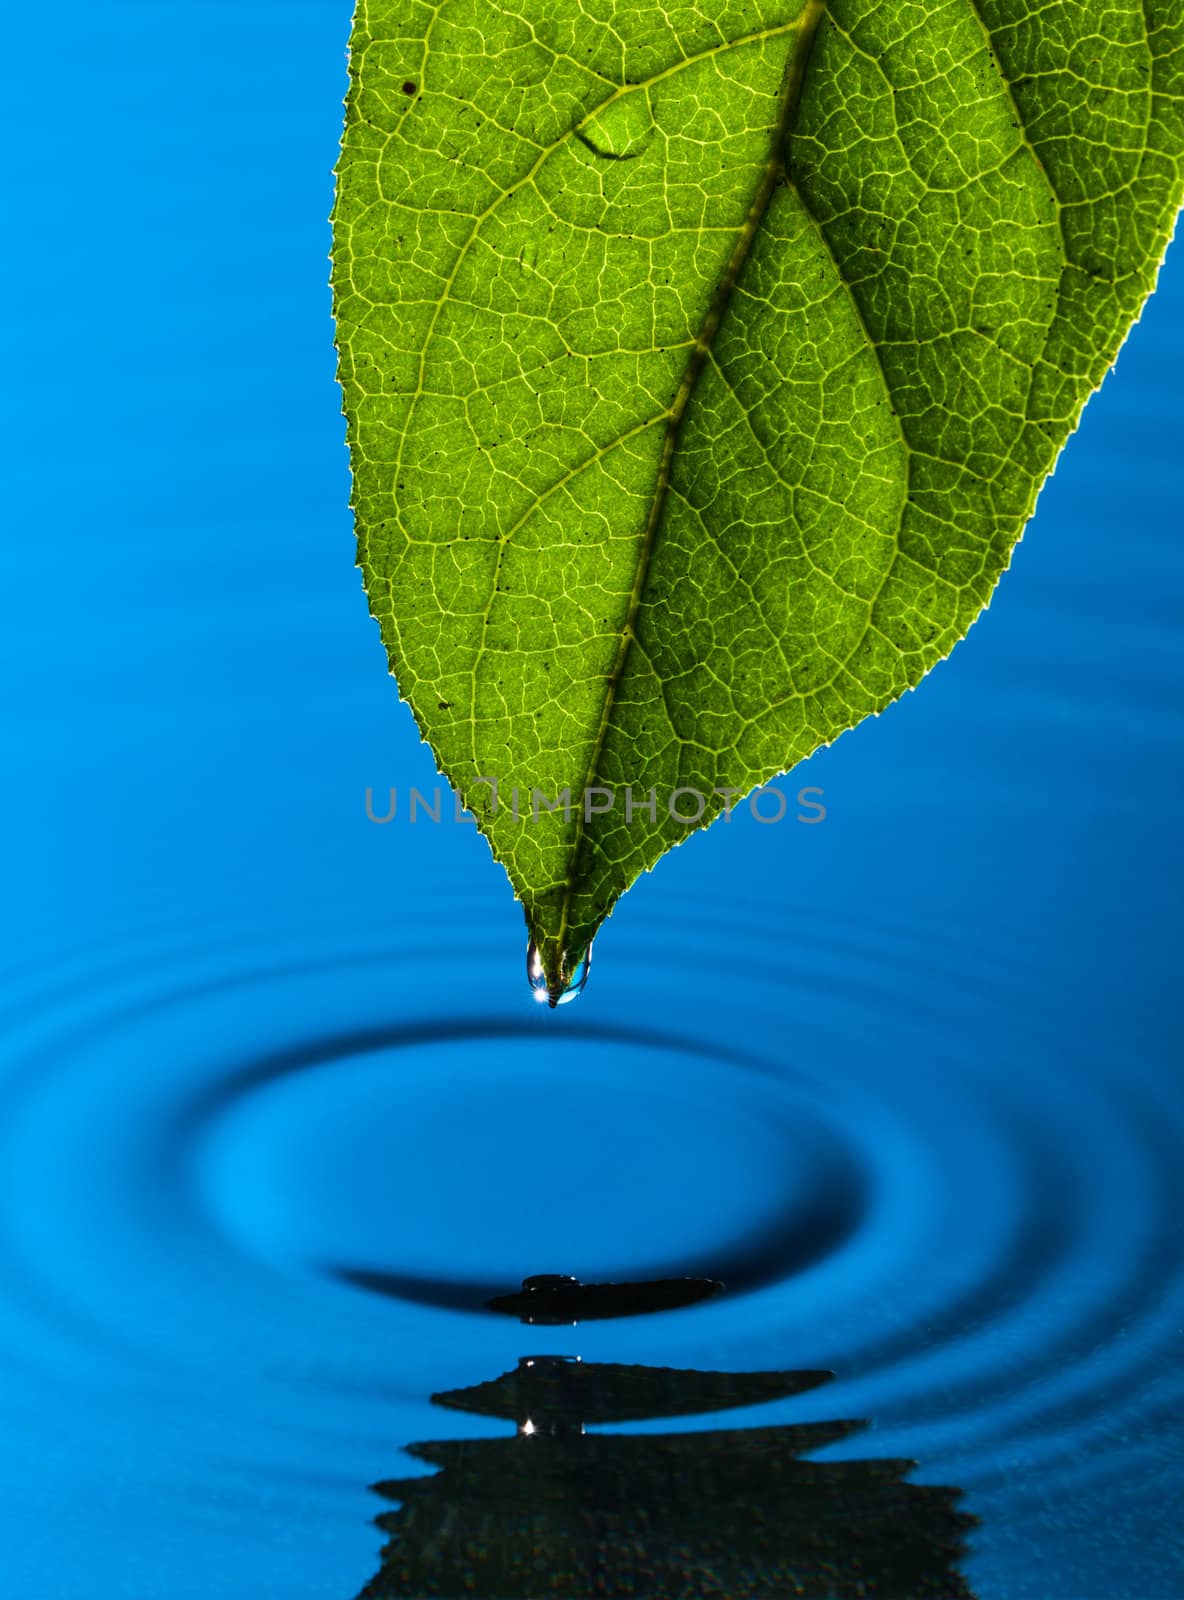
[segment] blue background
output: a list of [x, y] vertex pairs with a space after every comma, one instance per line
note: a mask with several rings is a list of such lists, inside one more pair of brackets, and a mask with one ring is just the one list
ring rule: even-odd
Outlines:
[[[0, 1544], [13, 1600], [83, 1596], [350, 1596], [377, 1565], [366, 1483], [404, 1469], [407, 1440], [498, 1429], [431, 1410], [428, 1394], [495, 1375], [540, 1341], [478, 1311], [386, 1300], [333, 1280], [339, 1265], [508, 1286], [526, 1271], [723, 1270], [757, 1234], [808, 1246], [821, 1217], [848, 1216], [830, 1251], [711, 1307], [546, 1335], [541, 1345], [600, 1359], [725, 1367], [833, 1366], [836, 1383], [771, 1417], [857, 1415], [875, 1423], [847, 1452], [915, 1456], [922, 1480], [960, 1484], [981, 1523], [966, 1569], [984, 1600], [1160, 1600], [1179, 1592], [1181, 1262], [1178, 1055], [1181, 721], [1179, 451], [1184, 402], [1184, 274], [1170, 257], [1158, 292], [1067, 450], [988, 613], [917, 692], [785, 780], [824, 789], [826, 822], [762, 827], [743, 815], [680, 848], [630, 894], [602, 933], [586, 997], [552, 1017], [529, 1004], [519, 908], [471, 827], [369, 823], [363, 795], [438, 780], [391, 682], [355, 569], [327, 287], [328, 222], [350, 13], [344, 3], [63, 5], [10, 19], [3, 99], [5, 434], [2, 663], [5, 910], [0, 998]], [[292, 1072], [274, 1059], [304, 1049], [313, 1064]]]

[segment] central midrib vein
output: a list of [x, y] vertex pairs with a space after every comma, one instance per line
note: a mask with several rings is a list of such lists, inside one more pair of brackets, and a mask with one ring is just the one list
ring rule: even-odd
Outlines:
[[[585, 796], [597, 773], [616, 695], [634, 638], [634, 625], [643, 595], [651, 555], [670, 483], [670, 474], [681, 426], [734, 289], [779, 181], [786, 176], [788, 145], [816, 32], [825, 10], [825, 0], [806, 0], [789, 53], [779, 95], [778, 113], [760, 180], [705, 316], [669, 411], [655, 486], [640, 540], [634, 578], [617, 654], [608, 677], [599, 722], [577, 802], [576, 824], [571, 843], [557, 938], [557, 959], [566, 966], [566, 947], [577, 862], [586, 827]], [[562, 982], [548, 984], [554, 1000]]]

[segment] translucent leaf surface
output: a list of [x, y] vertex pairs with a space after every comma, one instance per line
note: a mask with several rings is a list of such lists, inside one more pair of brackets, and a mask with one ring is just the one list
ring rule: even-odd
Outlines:
[[658, 7], [635, 0], [359, 0], [334, 225], [334, 287], [361, 567], [394, 674], [441, 766], [477, 817], [523, 904], [553, 999], [619, 895], [685, 833], [702, 801], [702, 821], [898, 697], [954, 646], [986, 604], [1059, 451], [1152, 287], [1180, 203], [1184, 162], [1184, 9], [1178, 1], [836, 0], [714, 0]]

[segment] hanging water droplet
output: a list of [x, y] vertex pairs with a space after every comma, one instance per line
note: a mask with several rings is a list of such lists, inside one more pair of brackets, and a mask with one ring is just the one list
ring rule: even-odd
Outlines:
[[529, 986], [536, 1001], [554, 1006], [569, 1003], [581, 993], [586, 983], [590, 969], [592, 948], [591, 944], [574, 964], [565, 987], [558, 996], [552, 996], [549, 989], [541, 955], [535, 943], [531, 940], [527, 954], [527, 969]]

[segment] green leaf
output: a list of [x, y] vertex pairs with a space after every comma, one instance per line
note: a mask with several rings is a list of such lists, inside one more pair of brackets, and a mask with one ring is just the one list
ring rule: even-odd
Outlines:
[[[662, 7], [624, 0], [358, 0], [335, 218], [333, 281], [361, 567], [397, 682], [443, 769], [473, 811], [523, 903], [553, 1001], [618, 896], [689, 830], [668, 808], [690, 815], [706, 796], [705, 822], [728, 803], [886, 706], [950, 651], [988, 601], [1057, 455], [1152, 287], [1181, 199], [1184, 152], [1184, 9], [1177, 0], [830, 0], [674, 0]], [[532, 819], [531, 793], [574, 803]], [[656, 822], [639, 807], [656, 790]]]

